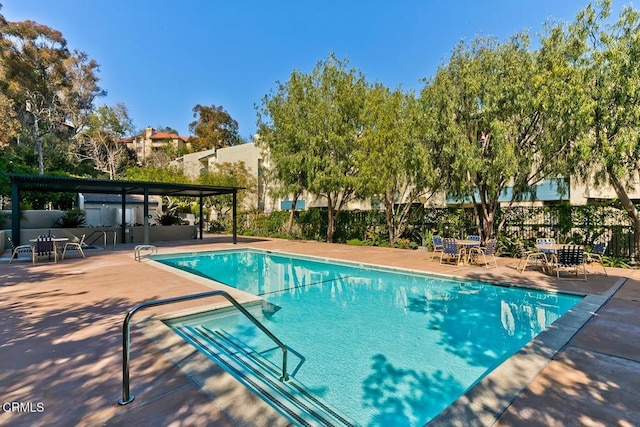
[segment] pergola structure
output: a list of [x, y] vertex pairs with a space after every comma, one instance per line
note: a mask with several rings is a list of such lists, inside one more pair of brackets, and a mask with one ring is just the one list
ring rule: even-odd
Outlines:
[[233, 195], [233, 208], [232, 212], [233, 224], [233, 244], [237, 243], [237, 192], [243, 187], [229, 187], [157, 182], [90, 179], [33, 175], [9, 175], [11, 186], [12, 214], [12, 238], [16, 246], [21, 244], [20, 239], [20, 223], [21, 211], [19, 202], [22, 192], [57, 192], [80, 193], [121, 194], [122, 211], [121, 230], [121, 241], [124, 242], [126, 237], [126, 196], [131, 194], [144, 195], [144, 243], [149, 244], [149, 202], [147, 198], [151, 195], [183, 197], [194, 197], [199, 199], [200, 212], [199, 231], [199, 238], [203, 238], [203, 197], [231, 194]]

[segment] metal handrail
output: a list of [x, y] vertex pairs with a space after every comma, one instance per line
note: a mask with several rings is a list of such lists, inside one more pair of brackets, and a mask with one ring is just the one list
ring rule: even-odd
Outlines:
[[[107, 246], [107, 231], [99, 230], [94, 230], [85, 240], [85, 244], [89, 245], [93, 243], [101, 237], [103, 237], [103, 243], [105, 250]], [[113, 233], [113, 246], [115, 249], [117, 237], [117, 232], [113, 230], [109, 230]], [[91, 238], [95, 235], [97, 236], [91, 240]]]
[[238, 302], [226, 292], [221, 290], [215, 290], [201, 293], [145, 302], [136, 305], [129, 310], [123, 322], [123, 350], [122, 354], [123, 358], [123, 379], [122, 398], [117, 402], [121, 405], [125, 405], [133, 401], [135, 397], [130, 394], [130, 373], [129, 369], [130, 357], [130, 321], [133, 315], [139, 310], [150, 307], [214, 296], [221, 296], [225, 298], [234, 305], [237, 309], [281, 348], [283, 355], [281, 382], [289, 379], [287, 373], [287, 350], [286, 346]]

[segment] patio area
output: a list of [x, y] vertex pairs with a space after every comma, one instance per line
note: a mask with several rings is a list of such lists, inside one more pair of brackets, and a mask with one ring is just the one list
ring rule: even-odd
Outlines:
[[[3, 391], [0, 425], [24, 426], [45, 425], [168, 425], [255, 426], [289, 425], [286, 420], [217, 367], [202, 363], [195, 351], [180, 341], [155, 339], [152, 326], [160, 314], [222, 302], [216, 299], [195, 301], [144, 311], [134, 321], [131, 342], [131, 390], [136, 399], [126, 407], [117, 404], [122, 388], [121, 325], [127, 310], [139, 302], [212, 290], [211, 282], [175, 273], [148, 262], [135, 262], [133, 245], [120, 245], [114, 250], [86, 250], [86, 258], [67, 258], [62, 262], [33, 264], [27, 255], [9, 265], [7, 250], [0, 261], [0, 387]], [[498, 258], [498, 267], [440, 265], [431, 252], [258, 238], [239, 238], [237, 246], [231, 243], [231, 237], [209, 236], [203, 240], [156, 243], [160, 254], [177, 252], [249, 247], [417, 270], [500, 283], [510, 283], [545, 289], [581, 292], [602, 296], [604, 303], [557, 354], [532, 375], [528, 384], [514, 394], [499, 396], [507, 410], [471, 393], [449, 408], [433, 424], [468, 426], [493, 424], [498, 426], [637, 425], [640, 418], [640, 270], [607, 268], [609, 275], [589, 274], [587, 280], [559, 280], [535, 270], [516, 272], [517, 259]], [[497, 382], [490, 386], [497, 396], [508, 387]]]

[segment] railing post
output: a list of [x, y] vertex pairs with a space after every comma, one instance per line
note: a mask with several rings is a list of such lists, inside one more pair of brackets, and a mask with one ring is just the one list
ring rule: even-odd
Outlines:
[[122, 388], [122, 398], [117, 402], [121, 405], [125, 405], [132, 402], [134, 400], [134, 396], [130, 395], [130, 342], [130, 320], [133, 313], [137, 310], [139, 306], [134, 306], [128, 313], [123, 323], [122, 335], [123, 341], [122, 351], [123, 367], [122, 373], [123, 377]]
[[280, 381], [288, 381], [287, 366], [287, 358], [288, 352], [286, 346], [263, 325], [247, 310], [237, 301], [226, 292], [221, 290], [215, 290], [196, 294], [192, 294], [171, 298], [144, 302], [136, 305], [129, 310], [123, 322], [122, 339], [122, 377], [123, 381], [122, 386], [122, 398], [117, 401], [121, 405], [125, 405], [133, 401], [134, 397], [130, 393], [130, 322], [133, 315], [140, 309], [178, 302], [186, 301], [213, 296], [221, 296], [225, 298], [247, 318], [279, 346], [283, 353], [282, 370]]

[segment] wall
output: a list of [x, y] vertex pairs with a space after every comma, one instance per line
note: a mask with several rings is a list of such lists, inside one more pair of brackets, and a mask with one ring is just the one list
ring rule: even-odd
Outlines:
[[[64, 212], [57, 210], [22, 210], [21, 212], [22, 216], [20, 222], [20, 226], [25, 229], [34, 228], [53, 228], [59, 219], [63, 216]], [[3, 226], [9, 228], [11, 227], [11, 210], [2, 210], [0, 213], [4, 218], [4, 222]]]

